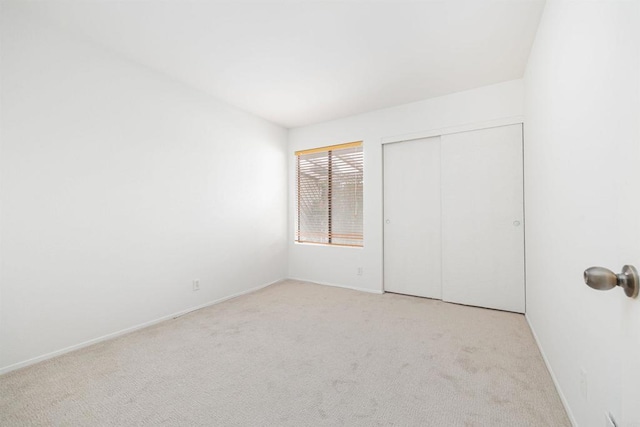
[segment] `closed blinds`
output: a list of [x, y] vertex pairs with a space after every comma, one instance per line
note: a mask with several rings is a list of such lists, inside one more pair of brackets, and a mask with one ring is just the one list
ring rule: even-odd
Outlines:
[[296, 242], [317, 243], [348, 246], [363, 246], [363, 155], [361, 142], [350, 143], [295, 152], [297, 159], [297, 223]]

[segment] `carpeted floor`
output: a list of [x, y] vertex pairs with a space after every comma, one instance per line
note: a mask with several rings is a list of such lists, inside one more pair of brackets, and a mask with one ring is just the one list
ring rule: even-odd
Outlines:
[[570, 426], [569, 422], [523, 316], [515, 314], [444, 303], [440, 301], [390, 294], [378, 295], [287, 280], [264, 289], [110, 341], [104, 342], [0, 377], [0, 426], [64, 425], [69, 426], [149, 426], [161, 424], [175, 426], [481, 426]]

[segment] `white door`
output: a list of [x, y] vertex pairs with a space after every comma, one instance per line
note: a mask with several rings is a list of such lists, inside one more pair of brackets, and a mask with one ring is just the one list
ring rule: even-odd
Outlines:
[[442, 252], [443, 300], [458, 303], [517, 312], [525, 312], [524, 263], [523, 183], [522, 125], [513, 125], [441, 136], [442, 227]]
[[384, 171], [384, 286], [386, 291], [432, 298], [441, 299], [440, 172], [440, 144], [439, 137], [383, 145]]

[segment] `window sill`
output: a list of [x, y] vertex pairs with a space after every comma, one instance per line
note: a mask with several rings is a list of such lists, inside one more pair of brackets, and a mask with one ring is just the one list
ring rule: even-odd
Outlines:
[[363, 249], [364, 246], [347, 245], [337, 244], [316, 243], [312, 242], [302, 242], [294, 241], [295, 246], [296, 245], [303, 246], [310, 246], [331, 247], [339, 248], [354, 249]]

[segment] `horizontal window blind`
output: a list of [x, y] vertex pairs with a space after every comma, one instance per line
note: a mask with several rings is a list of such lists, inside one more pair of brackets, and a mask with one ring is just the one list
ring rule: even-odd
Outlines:
[[296, 152], [297, 160], [297, 220], [296, 241], [301, 242], [353, 246], [363, 246], [363, 155], [361, 142], [351, 143], [318, 148]]

